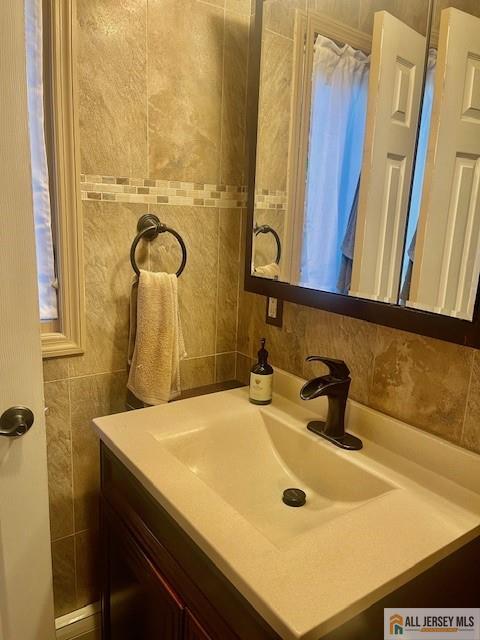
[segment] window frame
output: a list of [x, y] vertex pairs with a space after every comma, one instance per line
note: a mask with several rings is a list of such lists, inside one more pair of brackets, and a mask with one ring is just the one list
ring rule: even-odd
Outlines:
[[50, 115], [45, 120], [51, 123], [46, 132], [47, 154], [49, 158], [50, 186], [52, 209], [52, 225], [54, 232], [55, 261], [58, 284], [58, 320], [41, 322], [41, 342], [43, 358], [80, 354], [84, 352], [85, 338], [85, 304], [83, 258], [83, 234], [81, 197], [79, 181], [80, 168], [77, 84], [76, 69], [76, 17], [74, 0], [43, 0], [44, 52], [45, 66], [45, 103]]

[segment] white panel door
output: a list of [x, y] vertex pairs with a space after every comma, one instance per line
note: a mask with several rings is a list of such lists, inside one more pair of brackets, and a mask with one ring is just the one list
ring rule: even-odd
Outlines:
[[468, 320], [472, 320], [480, 268], [480, 19], [450, 7], [442, 12], [437, 60], [432, 118], [412, 277], [408, 306]]
[[35, 420], [29, 431], [20, 437], [0, 436], [0, 640], [53, 640], [54, 626], [47, 484], [46, 446], [42, 384], [42, 370], [37, 291], [28, 130], [25, 61], [23, 1], [3, 0], [0, 4], [0, 311], [0, 414], [14, 405], [24, 405], [33, 411]]
[[350, 295], [386, 302], [397, 303], [413, 161], [416, 141], [426, 50], [426, 38], [387, 12], [375, 12], [372, 47], [367, 118], [351, 286]]

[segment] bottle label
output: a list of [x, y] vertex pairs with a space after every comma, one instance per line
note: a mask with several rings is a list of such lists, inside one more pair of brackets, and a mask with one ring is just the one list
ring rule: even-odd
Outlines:
[[259, 401], [270, 401], [272, 398], [272, 386], [273, 374], [261, 375], [253, 373], [250, 374], [250, 398]]

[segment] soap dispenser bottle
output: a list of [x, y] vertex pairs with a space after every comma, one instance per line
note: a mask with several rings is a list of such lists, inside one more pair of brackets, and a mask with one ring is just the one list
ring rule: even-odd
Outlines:
[[270, 404], [272, 401], [272, 390], [273, 370], [272, 366], [268, 363], [268, 352], [265, 348], [265, 338], [262, 338], [260, 342], [261, 347], [258, 353], [258, 362], [251, 368], [250, 381], [250, 391], [249, 398], [251, 403], [262, 405]]

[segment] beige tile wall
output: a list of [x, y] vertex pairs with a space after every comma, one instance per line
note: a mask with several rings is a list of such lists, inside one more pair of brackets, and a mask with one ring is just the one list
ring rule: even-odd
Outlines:
[[[124, 410], [129, 286], [132, 275], [127, 256], [138, 217], [148, 209], [179, 230], [189, 246], [189, 260], [178, 287], [189, 356], [181, 365], [185, 389], [236, 377], [246, 380], [260, 336], [266, 335], [273, 363], [297, 374], [308, 376], [321, 371], [303, 361], [307, 354], [320, 353], [345, 359], [353, 372], [352, 397], [480, 453], [480, 357], [473, 350], [286, 303], [283, 329], [264, 325], [265, 299], [242, 291], [239, 275], [241, 212], [237, 209], [100, 201], [83, 201], [87, 319], [87, 349], [82, 357], [44, 361], [47, 420], [51, 523], [56, 615], [61, 615], [98, 598], [97, 541], [98, 445], [88, 425], [92, 417]], [[91, 0], [77, 0], [79, 29], [79, 75], [82, 172], [88, 175], [138, 177], [236, 186], [244, 185], [246, 57], [251, 0]], [[175, 269], [179, 250], [167, 236], [148, 251], [138, 252], [138, 261], [154, 268]], [[323, 11], [334, 11], [335, 0], [309, 0]], [[271, 23], [272, 30], [283, 36], [284, 23]], [[359, 7], [359, 17], [367, 15], [363, 8], [377, 0], [368, 0]]]
[[247, 383], [249, 368], [257, 351], [259, 337], [266, 337], [272, 363], [295, 374], [308, 378], [325, 373], [323, 365], [304, 362], [307, 355], [324, 355], [345, 360], [352, 371], [351, 397], [356, 400], [399, 419], [464, 447], [480, 453], [480, 353], [472, 349], [342, 316], [289, 303], [284, 305], [284, 324], [282, 329], [265, 324], [265, 298], [242, 291], [240, 298], [239, 315], [237, 376]]
[[[183, 387], [189, 388], [235, 378], [241, 209], [218, 206], [184, 206], [88, 199], [83, 199], [87, 334], [84, 356], [44, 361], [47, 420], [51, 522], [56, 616], [61, 615], [98, 599], [97, 506], [99, 476], [97, 441], [89, 427], [92, 417], [125, 409], [126, 356], [129, 288], [133, 277], [128, 254], [140, 214], [151, 211], [182, 234], [189, 252], [187, 265], [179, 283], [180, 305], [188, 357], [182, 364]], [[224, 186], [244, 184], [246, 75], [250, 0], [103, 0], [77, 0], [78, 19], [81, 171], [86, 175], [168, 180]], [[137, 249], [137, 262], [155, 269], [176, 270], [180, 261], [177, 242], [165, 234], [147, 249]]]

